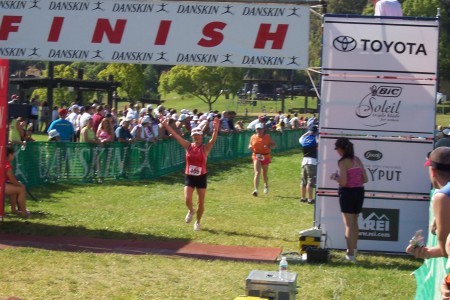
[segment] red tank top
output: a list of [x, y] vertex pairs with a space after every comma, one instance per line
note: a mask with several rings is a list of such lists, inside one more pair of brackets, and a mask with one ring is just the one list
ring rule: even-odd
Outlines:
[[9, 180], [8, 175], [7, 173], [9, 169], [12, 169], [12, 167], [11, 163], [7, 160], [5, 162], [5, 170], [4, 168], [5, 176], [5, 181], [8, 182]]
[[203, 144], [199, 147], [195, 147], [195, 143], [191, 143], [191, 144], [186, 151], [186, 165], [185, 174], [194, 176], [198, 176], [203, 175], [207, 173], [206, 165], [207, 159], [204, 148]]

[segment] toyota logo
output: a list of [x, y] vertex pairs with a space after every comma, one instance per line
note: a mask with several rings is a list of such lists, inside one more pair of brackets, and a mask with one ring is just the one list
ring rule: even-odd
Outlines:
[[355, 49], [357, 45], [356, 40], [351, 37], [347, 36], [338, 36], [340, 37], [336, 37], [333, 42], [333, 47], [337, 50], [343, 52], [349, 52]]

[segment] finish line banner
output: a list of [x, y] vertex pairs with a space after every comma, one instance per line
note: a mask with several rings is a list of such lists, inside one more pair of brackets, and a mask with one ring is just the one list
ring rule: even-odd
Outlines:
[[309, 6], [279, 4], [261, 4], [206, 2], [191, 2], [117, 1], [31, 1], [0, 1], [0, 58], [24, 60], [79, 61], [91, 62], [134, 63], [172, 65], [195, 65], [254, 68], [306, 69], [308, 60], [309, 28]]

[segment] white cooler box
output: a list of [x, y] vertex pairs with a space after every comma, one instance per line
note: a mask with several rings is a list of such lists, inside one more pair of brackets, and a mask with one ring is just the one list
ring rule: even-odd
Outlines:
[[271, 300], [295, 300], [297, 292], [297, 273], [293, 272], [287, 272], [287, 279], [279, 279], [277, 271], [268, 271], [252, 270], [248, 276], [246, 280], [246, 296], [253, 296], [270, 299]]

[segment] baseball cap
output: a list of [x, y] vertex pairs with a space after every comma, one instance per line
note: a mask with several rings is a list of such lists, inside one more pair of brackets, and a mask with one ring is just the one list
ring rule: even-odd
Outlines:
[[141, 124], [151, 123], [150, 122], [150, 117], [148, 116], [146, 116], [141, 119]]
[[430, 153], [428, 158], [424, 165], [425, 166], [431, 166], [433, 169], [450, 172], [450, 147], [438, 147]]
[[53, 138], [61, 135], [59, 133], [56, 129], [53, 129], [49, 131], [48, 134], [49, 138]]
[[447, 128], [442, 131], [444, 135], [449, 136], [450, 134], [450, 128]]
[[58, 114], [61, 115], [67, 115], [67, 111], [68, 112], [66, 109], [62, 108], [58, 110]]
[[181, 121], [185, 120], [188, 116], [187, 114], [181, 114], [179, 117], [179, 121]]
[[260, 123], [258, 123], [257, 125], [256, 123], [255, 129], [264, 129], [265, 128], [264, 124]]
[[192, 128], [191, 135], [191, 136], [198, 135], [203, 135], [203, 131], [199, 128], [197, 127], [193, 129]]
[[156, 110], [159, 112], [163, 112], [166, 108], [162, 105], [158, 105], [160, 106], [157, 106]]
[[81, 106], [79, 106], [76, 104], [72, 105], [69, 109], [70, 111], [74, 111], [74, 109], [81, 109]]
[[309, 127], [315, 124], [316, 122], [316, 118], [312, 117], [310, 118], [309, 118], [307, 122], [307, 126]]

